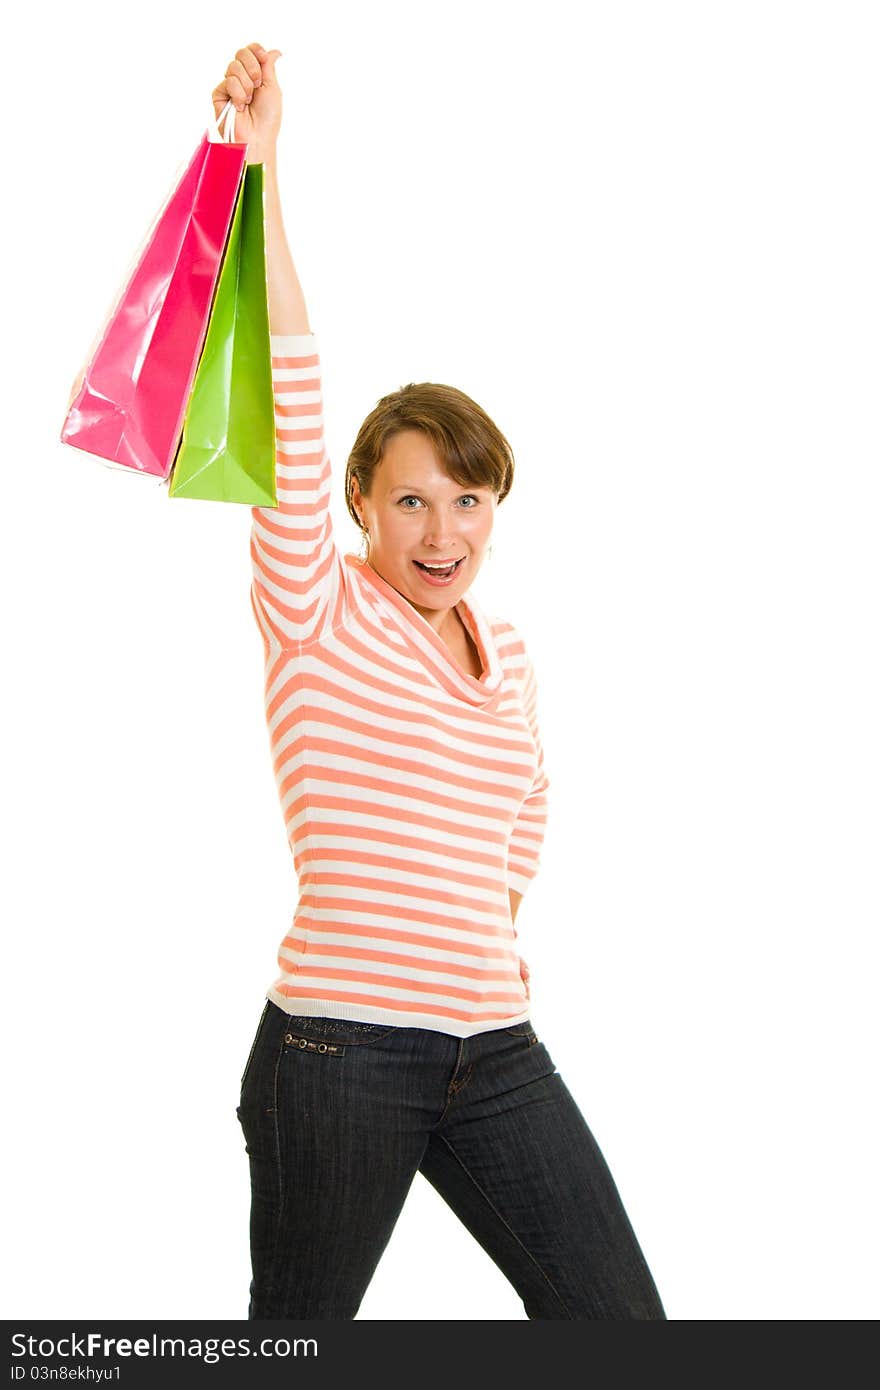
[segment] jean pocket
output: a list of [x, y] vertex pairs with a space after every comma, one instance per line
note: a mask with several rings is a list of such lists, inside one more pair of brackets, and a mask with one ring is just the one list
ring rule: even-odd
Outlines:
[[396, 1031], [397, 1024], [379, 1024], [333, 1017], [289, 1015], [284, 1040], [287, 1049], [334, 1055], [341, 1055], [347, 1047], [364, 1046], [375, 1042]]
[[514, 1037], [522, 1037], [528, 1039], [530, 1045], [534, 1045], [538, 1040], [537, 1036], [530, 1019], [527, 1019], [517, 1024], [506, 1028], [502, 1031]]
[[240, 1082], [240, 1091], [244, 1090], [245, 1082], [248, 1076], [260, 1038], [264, 1028], [270, 1007], [270, 1001], [267, 999], [261, 1016], [255, 1034]]

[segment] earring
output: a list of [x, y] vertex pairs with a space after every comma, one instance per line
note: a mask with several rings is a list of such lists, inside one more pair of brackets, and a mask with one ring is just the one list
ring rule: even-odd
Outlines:
[[364, 560], [368, 559], [369, 543], [369, 532], [366, 530], [362, 530], [361, 539], [361, 553], [360, 558]]

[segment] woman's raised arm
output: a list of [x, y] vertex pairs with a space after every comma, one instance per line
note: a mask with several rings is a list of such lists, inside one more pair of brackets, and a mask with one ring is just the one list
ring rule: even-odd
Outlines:
[[278, 184], [277, 145], [282, 115], [282, 94], [275, 72], [275, 62], [283, 54], [278, 50], [267, 50], [260, 44], [255, 43], [239, 49], [227, 68], [225, 76], [212, 93], [215, 115], [219, 118], [228, 100], [232, 100], [236, 108], [234, 140], [247, 143], [247, 163], [263, 163], [269, 318], [271, 331], [274, 335], [304, 335], [310, 332], [304, 296], [287, 242], [283, 222]]
[[277, 507], [252, 507], [252, 605], [267, 651], [298, 648], [320, 637], [333, 626], [344, 577], [344, 564], [334, 540], [329, 505], [332, 472], [325, 444], [320, 358], [316, 338], [310, 329], [304, 297], [284, 230], [278, 182], [277, 141], [281, 120], [281, 94], [273, 67], [280, 52], [254, 44], [239, 50], [213, 94], [215, 111], [218, 115], [229, 98], [236, 104], [235, 140], [248, 142], [247, 161], [264, 165], [265, 226], [272, 379], [275, 400]]
[[276, 152], [274, 148], [264, 159], [265, 218], [269, 319], [271, 334], [276, 335], [305, 335], [311, 332], [304, 295], [287, 241], [282, 216], [279, 190]]

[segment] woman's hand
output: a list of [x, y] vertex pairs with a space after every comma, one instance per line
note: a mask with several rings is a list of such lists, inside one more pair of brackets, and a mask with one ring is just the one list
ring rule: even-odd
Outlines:
[[225, 76], [212, 93], [215, 114], [217, 118], [230, 98], [236, 106], [234, 140], [239, 143], [247, 142], [247, 164], [254, 164], [274, 158], [282, 111], [282, 96], [274, 70], [275, 61], [282, 53], [278, 50], [267, 51], [261, 44], [255, 43], [240, 49], [227, 67]]
[[526, 996], [530, 1001], [530, 971], [528, 966], [524, 960], [520, 957], [520, 976], [525, 989]]

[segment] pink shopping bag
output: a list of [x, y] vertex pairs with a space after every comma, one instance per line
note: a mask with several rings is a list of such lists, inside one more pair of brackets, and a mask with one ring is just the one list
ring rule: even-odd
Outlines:
[[203, 343], [232, 218], [244, 174], [247, 146], [218, 139], [215, 130], [213, 139], [206, 134], [151, 227], [134, 270], [112, 308], [69, 406], [60, 440], [113, 463], [166, 479], [170, 473], [180, 436], [184, 414]]

